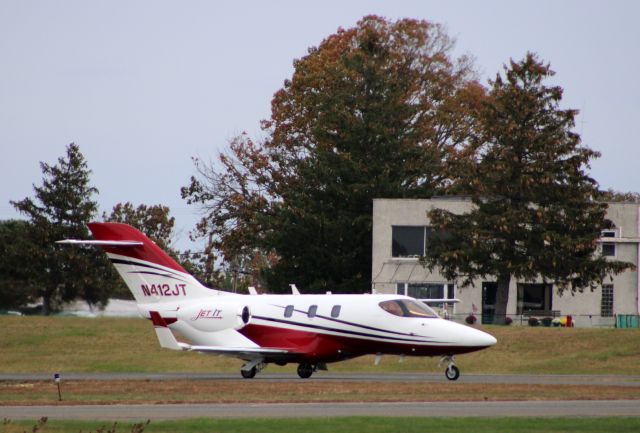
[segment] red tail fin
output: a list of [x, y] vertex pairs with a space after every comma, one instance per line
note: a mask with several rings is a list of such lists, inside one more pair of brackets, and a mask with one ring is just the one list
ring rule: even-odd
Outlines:
[[99, 223], [96, 222], [87, 224], [96, 240], [113, 241], [138, 241], [144, 243], [141, 246], [129, 247], [124, 248], [115, 246], [102, 246], [106, 252], [120, 255], [142, 260], [164, 266], [180, 272], [186, 273], [186, 271], [174, 260], [145, 235], [136, 229], [126, 224], [116, 223]]

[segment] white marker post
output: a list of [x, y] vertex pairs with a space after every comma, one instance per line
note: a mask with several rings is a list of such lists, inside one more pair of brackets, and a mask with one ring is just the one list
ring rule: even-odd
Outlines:
[[59, 373], [55, 373], [54, 376], [54, 381], [57, 385], [59, 400], [60, 401], [62, 401], [61, 391], [60, 384], [61, 378]]

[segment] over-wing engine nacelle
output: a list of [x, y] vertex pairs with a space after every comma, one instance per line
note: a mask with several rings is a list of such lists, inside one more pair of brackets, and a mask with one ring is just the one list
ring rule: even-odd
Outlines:
[[206, 332], [215, 332], [227, 329], [239, 330], [249, 323], [251, 316], [248, 306], [235, 303], [214, 303], [208, 302], [198, 306], [179, 311], [177, 315], [178, 320], [183, 321], [195, 329]]

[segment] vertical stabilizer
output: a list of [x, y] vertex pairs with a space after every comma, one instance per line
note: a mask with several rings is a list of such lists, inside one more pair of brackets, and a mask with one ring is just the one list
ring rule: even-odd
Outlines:
[[87, 225], [96, 239], [93, 243], [103, 248], [114, 266], [134, 296], [136, 301], [143, 304], [182, 301], [201, 298], [214, 295], [222, 295], [227, 293], [205, 287], [191, 275], [184, 270], [178, 263], [141, 232], [129, 225], [117, 223], [91, 223]]

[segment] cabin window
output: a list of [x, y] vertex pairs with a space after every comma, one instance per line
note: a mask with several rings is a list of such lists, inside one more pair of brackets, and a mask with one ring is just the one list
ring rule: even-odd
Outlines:
[[402, 317], [434, 318], [438, 317], [436, 313], [430, 308], [426, 304], [412, 300], [406, 299], [401, 299], [397, 300], [392, 300], [380, 302], [379, 305], [383, 310], [391, 314]]
[[292, 305], [287, 305], [284, 311], [284, 317], [288, 317], [286, 318], [292, 317], [293, 312], [294, 310], [294, 306]]
[[334, 305], [332, 308], [331, 313], [331, 317], [335, 318], [339, 317], [341, 309], [341, 306], [339, 305]]
[[312, 318], [316, 316], [317, 310], [317, 305], [311, 305], [308, 310], [308, 314], [307, 314], [309, 318]]

